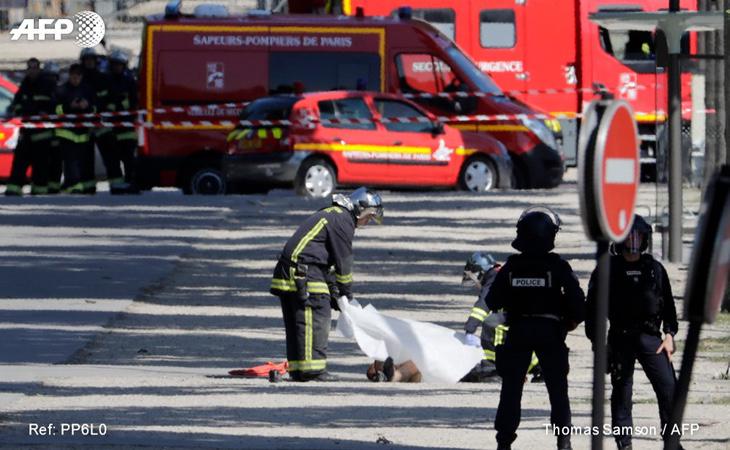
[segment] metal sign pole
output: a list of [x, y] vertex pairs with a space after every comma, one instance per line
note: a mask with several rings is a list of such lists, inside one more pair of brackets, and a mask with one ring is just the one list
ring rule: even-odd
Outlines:
[[[682, 218], [683, 210], [682, 187], [682, 154], [683, 150], [681, 144], [682, 123], [681, 110], [681, 68], [680, 53], [672, 51], [672, 45], [667, 45], [670, 51], [668, 63], [668, 85], [669, 97], [668, 107], [669, 171], [668, 175], [669, 199], [669, 262], [682, 262]], [[680, 12], [679, 0], [670, 0], [669, 12]]]
[[609, 242], [600, 239], [597, 243], [596, 258], [599, 270], [598, 277], [598, 295], [596, 301], [595, 319], [594, 358], [592, 405], [592, 427], [600, 431], [592, 435], [591, 446], [592, 450], [603, 450], [603, 427], [605, 419], [604, 405], [605, 401], [605, 376], [607, 365], [607, 341], [606, 336], [610, 282], [610, 267]]

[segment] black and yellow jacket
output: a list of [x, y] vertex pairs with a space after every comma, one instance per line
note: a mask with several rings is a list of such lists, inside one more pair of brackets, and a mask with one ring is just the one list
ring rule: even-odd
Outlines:
[[[307, 290], [310, 295], [314, 294], [327, 295], [334, 294], [328, 286], [328, 281], [338, 289], [338, 295], [351, 297], [353, 255], [352, 246], [356, 224], [354, 216], [345, 208], [338, 206], [332, 206], [320, 210], [307, 219], [287, 242], [276, 266], [271, 284], [271, 293], [280, 296], [297, 292], [294, 277], [297, 265], [306, 265]], [[329, 278], [330, 267], [334, 267], [334, 281]]]

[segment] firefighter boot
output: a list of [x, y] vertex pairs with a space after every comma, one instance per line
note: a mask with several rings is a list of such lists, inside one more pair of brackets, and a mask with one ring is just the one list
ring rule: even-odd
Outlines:
[[557, 446], [558, 450], [572, 450], [571, 441], [570, 435], [561, 435], [557, 437]]

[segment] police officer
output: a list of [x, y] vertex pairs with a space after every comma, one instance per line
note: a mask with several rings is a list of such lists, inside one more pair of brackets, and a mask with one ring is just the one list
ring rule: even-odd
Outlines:
[[[77, 194], [93, 192], [84, 181], [89, 179], [89, 175], [93, 180], [93, 165], [91, 174], [89, 174], [88, 161], [91, 156], [92, 162], [94, 149], [89, 128], [61, 128], [56, 130], [56, 135], [59, 139], [64, 159], [64, 192]], [[69, 69], [69, 80], [58, 89], [58, 104], [56, 110], [58, 114], [81, 114], [94, 112], [96, 100], [92, 89], [83, 82], [83, 68], [78, 64], [72, 64]]]
[[[646, 252], [651, 238], [651, 227], [641, 216], [636, 215], [631, 229], [625, 241], [612, 247], [615, 254], [610, 259], [609, 321], [608, 343], [609, 355], [608, 367], [612, 386], [611, 401], [612, 427], [632, 427], [632, 391], [635, 360], [639, 361], [657, 396], [660, 419], [662, 427], [668, 422], [671, 413], [676, 380], [671, 358], [674, 348], [674, 336], [678, 330], [677, 316], [670, 284], [666, 271], [662, 265]], [[591, 342], [595, 337], [594, 315], [597, 292], [596, 280], [598, 267], [591, 276], [588, 291], [588, 318], [586, 322], [586, 333]], [[631, 435], [615, 435], [615, 439], [619, 449], [631, 449]]]
[[[26, 181], [26, 173], [30, 165], [33, 167], [31, 194], [48, 194], [48, 179], [50, 144], [54, 134], [53, 129], [41, 129], [23, 128], [20, 132], [20, 137], [14, 153], [9, 181], [7, 185], [5, 194], [11, 196], [22, 196], [22, 188]], [[26, 74], [8, 109], [9, 114], [17, 117], [44, 114], [52, 114], [55, 106], [55, 86], [42, 76], [39, 59], [31, 58], [27, 62]]]
[[[48, 176], [48, 194], [59, 194], [61, 187], [61, 181], [63, 166], [63, 155], [60, 146], [59, 140], [54, 131], [53, 136], [50, 142], [50, 156]], [[54, 94], [58, 87], [60, 76], [60, 66], [55, 61], [46, 61], [43, 66], [43, 75], [54, 88]]]
[[[333, 205], [318, 211], [307, 219], [287, 242], [276, 266], [271, 284], [271, 293], [279, 297], [281, 301], [286, 333], [287, 356], [290, 376], [295, 381], [333, 381], [337, 378], [326, 371], [326, 352], [331, 319], [331, 293], [327, 282], [336, 285], [339, 295], [352, 298], [352, 244], [355, 228], [364, 226], [372, 219], [378, 223], [382, 222], [383, 208], [380, 195], [361, 186], [348, 197], [340, 194], [333, 195]], [[334, 281], [328, 275], [330, 266], [334, 266]]]
[[[501, 265], [497, 263], [490, 253], [475, 252], [468, 258], [463, 271], [462, 284], [473, 284], [479, 291], [478, 298], [471, 310], [464, 327], [469, 342], [480, 342], [484, 355], [482, 360], [462, 381], [483, 381], [497, 376], [496, 365], [496, 347], [502, 345], [508, 329], [506, 323], [506, 316], [503, 311], [491, 312], [486, 305], [485, 299]], [[538, 358], [533, 352], [528, 372], [533, 375], [533, 382], [542, 381]], [[477, 339], [474, 335], [480, 324], [482, 328], [481, 339]]]
[[[97, 52], [92, 48], [84, 48], [80, 53], [79, 61], [83, 70], [83, 81], [91, 90], [94, 96], [94, 102], [93, 106], [95, 111], [99, 112], [103, 111], [108, 101], [109, 93], [109, 81], [106, 73], [99, 70], [99, 64]], [[92, 151], [84, 154], [82, 165], [82, 178], [83, 192], [87, 194], [92, 194], [96, 192], [95, 162], [95, 154], [94, 145], [99, 145], [100, 151], [108, 141], [113, 143], [112, 128], [97, 128], [91, 131], [90, 138]]]
[[[510, 329], [503, 345], [497, 348], [497, 369], [502, 379], [502, 388], [495, 423], [497, 434], [498, 449], [509, 449], [515, 438], [520, 419], [520, 408], [524, 379], [530, 364], [532, 352], [536, 353], [540, 361], [551, 404], [551, 422], [556, 430], [571, 426], [571, 414], [568, 393], [568, 349], [565, 344], [566, 334], [584, 320], [585, 312], [584, 294], [570, 265], [558, 255], [551, 252], [560, 224], [559, 216], [547, 207], [533, 207], [524, 211], [517, 223], [517, 236], [511, 245], [521, 253], [510, 256], [503, 267], [498, 272], [485, 300], [487, 307], [494, 311], [503, 309], [506, 313], [506, 322]], [[570, 435], [556, 432], [558, 449], [570, 449]]]
[[[115, 128], [100, 135], [98, 142], [100, 150], [106, 169], [111, 194], [140, 193], [134, 184], [135, 149], [137, 144], [137, 135], [134, 128]], [[109, 90], [103, 110], [112, 112], [133, 111], [137, 109], [137, 84], [127, 69], [128, 57], [126, 53], [120, 50], [113, 50], [109, 56], [110, 72], [108, 78], [108, 86]], [[121, 120], [128, 121], [134, 120], [133, 116], [125, 117]]]

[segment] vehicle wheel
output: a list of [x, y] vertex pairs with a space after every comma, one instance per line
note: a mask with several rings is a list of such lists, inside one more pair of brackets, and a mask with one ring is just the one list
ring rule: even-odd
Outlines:
[[469, 159], [463, 166], [459, 178], [459, 185], [461, 189], [473, 192], [484, 192], [494, 189], [497, 185], [497, 172], [493, 162], [486, 157], [480, 155]]
[[226, 183], [224, 175], [219, 169], [211, 167], [207, 167], [199, 170], [192, 175], [189, 181], [189, 185], [185, 192], [196, 195], [221, 195], [226, 193]]
[[304, 162], [300, 168], [295, 181], [295, 189], [297, 194], [312, 198], [325, 198], [332, 194], [336, 186], [337, 181], [335, 171], [329, 163], [323, 159], [319, 158], [313, 158]]

